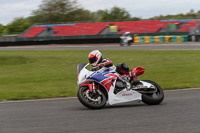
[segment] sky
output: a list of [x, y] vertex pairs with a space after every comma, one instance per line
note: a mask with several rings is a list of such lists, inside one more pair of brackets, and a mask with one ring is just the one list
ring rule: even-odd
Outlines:
[[[149, 18], [154, 16], [165, 15], [173, 15], [177, 14], [182, 13], [184, 14], [189, 12], [192, 8], [196, 12], [200, 9], [199, 2], [200, 4], [199, 0], [77, 0], [78, 4], [83, 8], [92, 11], [96, 11], [100, 9], [104, 10], [105, 9], [111, 9], [112, 7], [117, 6], [121, 8], [123, 8], [131, 14], [131, 17]], [[12, 22], [14, 18], [19, 17], [26, 17], [30, 16], [33, 10], [37, 10], [39, 5], [41, 4], [42, 0], [0, 0], [0, 24], [7, 25], [7, 24]]]

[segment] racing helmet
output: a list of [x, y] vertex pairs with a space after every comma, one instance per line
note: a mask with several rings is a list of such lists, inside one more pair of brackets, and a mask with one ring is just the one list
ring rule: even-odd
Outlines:
[[125, 32], [124, 35], [126, 36], [130, 35], [130, 32]]
[[90, 52], [88, 56], [89, 61], [92, 66], [95, 67], [102, 59], [102, 53], [98, 50], [94, 50]]

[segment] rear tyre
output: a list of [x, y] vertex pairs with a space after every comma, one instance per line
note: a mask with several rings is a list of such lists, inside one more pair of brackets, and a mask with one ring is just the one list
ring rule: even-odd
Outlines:
[[107, 100], [104, 94], [105, 93], [102, 93], [99, 89], [96, 94], [92, 93], [89, 89], [88, 87], [84, 86], [82, 87], [80, 87], [77, 94], [79, 101], [85, 106], [91, 109], [101, 109], [105, 107]]
[[146, 93], [142, 94], [142, 101], [147, 104], [150, 105], [155, 105], [159, 104], [163, 101], [164, 97], [164, 93], [162, 89], [158, 84], [153, 81], [149, 80], [141, 80], [149, 83], [152, 83], [150, 84], [154, 85], [154, 87], [158, 90], [154, 93], [152, 93], [148, 94], [150, 93], [144, 94]]
[[131, 41], [128, 41], [128, 46], [132, 45], [131, 44]]

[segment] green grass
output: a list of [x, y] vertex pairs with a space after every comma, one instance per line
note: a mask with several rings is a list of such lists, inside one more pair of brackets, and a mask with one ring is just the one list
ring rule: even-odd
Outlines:
[[[76, 68], [77, 64], [84, 62], [88, 62], [87, 57], [90, 51], [86, 50], [39, 50], [37, 51], [0, 51], [0, 100], [12, 100], [27, 99], [44, 98], [57, 97], [76, 96], [77, 90], [78, 89], [76, 79], [77, 81]], [[140, 76], [139, 79], [149, 79], [154, 81], [161, 85], [165, 89], [176, 89], [185, 88], [200, 87], [200, 51], [148, 51], [126, 50], [102, 50], [103, 55], [110, 58], [114, 62], [115, 66], [118, 63], [125, 63], [131, 68], [138, 66], [141, 66], [146, 68], [144, 75]]]

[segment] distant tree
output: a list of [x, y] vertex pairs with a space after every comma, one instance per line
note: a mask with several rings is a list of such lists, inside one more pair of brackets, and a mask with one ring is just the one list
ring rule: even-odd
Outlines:
[[102, 12], [101, 13], [102, 15], [101, 20], [106, 21], [119, 21], [130, 20], [131, 17], [128, 11], [127, 11], [123, 8], [122, 8], [115, 6], [112, 8], [110, 9], [112, 10], [105, 10]]
[[189, 12], [184, 15], [186, 19], [190, 19], [188, 18], [193, 19], [194, 18], [194, 14], [195, 14], [193, 9], [192, 8]]
[[176, 17], [176, 19], [180, 19], [184, 18], [184, 14], [177, 14]]
[[33, 15], [30, 19], [32, 19], [30, 20], [36, 23], [42, 23], [47, 22], [45, 23], [52, 22], [62, 22], [65, 18], [66, 14], [76, 9], [76, 1], [64, 0], [42, 0], [42, 2], [39, 6], [39, 9], [36, 10], [32, 12], [32, 16]]
[[102, 18], [105, 12], [105, 10], [98, 10], [94, 12], [93, 11], [93, 15], [96, 21], [98, 22], [102, 21]]
[[188, 13], [184, 14], [169, 15], [163, 16], [164, 15], [156, 16], [149, 18], [151, 20], [172, 20], [187, 19], [199, 19], [200, 17], [200, 12], [199, 10], [196, 14], [195, 12], [192, 8]]
[[143, 19], [136, 17], [134, 17], [129, 20], [134, 21], [139, 21]]
[[31, 24], [24, 18], [22, 17], [18, 17], [20, 18], [16, 18], [10, 23], [6, 26], [7, 34], [18, 34], [22, 32], [29, 27], [30, 27]]
[[70, 12], [66, 15], [66, 20], [69, 21], [94, 21], [95, 19], [94, 14], [93, 16], [93, 12], [92, 14], [89, 10], [85, 10], [80, 8], [75, 10], [74, 10]]
[[76, 0], [43, 0], [41, 4], [38, 9], [32, 12], [32, 16], [30, 17], [29, 18], [32, 23], [56, 23], [72, 21], [80, 21], [89, 20], [93, 19], [92, 13], [90, 11], [79, 8], [77, 4]]
[[199, 18], [200, 20], [200, 10], [198, 11], [197, 12], [197, 18]]
[[194, 14], [195, 13], [194, 9], [191, 9], [189, 13], [192, 14]]
[[0, 36], [4, 35], [5, 31], [5, 25], [4, 27], [1, 23], [0, 26]]

